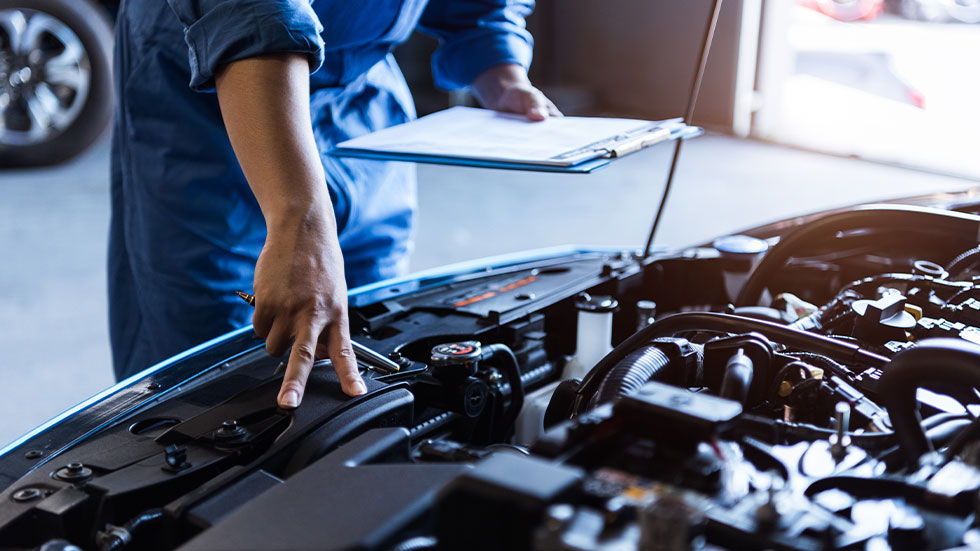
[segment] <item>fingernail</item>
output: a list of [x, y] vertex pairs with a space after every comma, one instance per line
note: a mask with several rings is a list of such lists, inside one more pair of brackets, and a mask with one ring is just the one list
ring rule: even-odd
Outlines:
[[547, 118], [547, 113], [543, 110], [540, 108], [533, 108], [532, 110], [532, 114], [539, 117], [543, 118]]
[[280, 403], [283, 407], [290, 408], [296, 408], [299, 404], [299, 396], [297, 392], [293, 390], [288, 390], [281, 398]]
[[358, 379], [353, 385], [353, 389], [355, 397], [356, 396], [362, 395], [367, 393], [367, 388], [364, 382]]

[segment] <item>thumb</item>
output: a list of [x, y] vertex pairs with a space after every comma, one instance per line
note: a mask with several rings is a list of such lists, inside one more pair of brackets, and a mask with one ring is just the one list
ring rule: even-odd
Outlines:
[[548, 105], [544, 100], [542, 94], [536, 90], [529, 90], [524, 92], [523, 104], [524, 108], [524, 113], [529, 120], [538, 122], [547, 119], [549, 115]]

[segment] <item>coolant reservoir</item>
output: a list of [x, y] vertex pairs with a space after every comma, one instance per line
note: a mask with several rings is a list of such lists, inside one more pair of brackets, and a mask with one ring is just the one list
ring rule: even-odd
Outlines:
[[723, 273], [725, 287], [729, 300], [734, 301], [752, 271], [768, 250], [768, 243], [764, 240], [744, 235], [730, 235], [716, 239], [712, 246], [720, 252], [723, 262]]
[[561, 380], [572, 378], [580, 379], [603, 357], [611, 350], [613, 315], [618, 306], [618, 302], [610, 296], [591, 296], [582, 292], [576, 299], [577, 319], [577, 350], [565, 365], [561, 379], [552, 383], [525, 396], [524, 406], [516, 420], [514, 442], [521, 445], [530, 445], [544, 433], [543, 419], [553, 393]]
[[563, 379], [574, 378], [581, 378], [601, 359], [611, 351], [613, 315], [618, 306], [618, 302], [610, 296], [592, 296], [586, 293], [582, 293], [576, 299], [577, 319], [577, 345], [575, 354], [566, 365], [563, 375]]

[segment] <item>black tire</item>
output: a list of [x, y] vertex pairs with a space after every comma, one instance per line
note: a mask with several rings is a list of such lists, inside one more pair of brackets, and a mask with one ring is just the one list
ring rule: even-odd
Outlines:
[[[24, 167], [56, 164], [70, 159], [84, 151], [105, 132], [111, 120], [113, 99], [111, 74], [112, 26], [104, 9], [88, 0], [0, 0], [0, 14], [23, 10], [22, 14], [30, 16], [39, 12], [53, 18], [64, 25], [74, 33], [85, 52], [89, 77], [85, 99], [79, 100], [62, 128], [52, 128], [42, 137], [29, 140], [4, 132], [8, 125], [0, 125], [0, 167]], [[10, 60], [14, 59], [13, 49], [6, 38], [9, 34], [0, 29], [0, 55], [7, 55]], [[4, 103], [0, 97], [0, 117], [6, 117]], [[7, 67], [8, 79], [17, 68]], [[4, 72], [4, 61], [0, 58], [0, 72]], [[32, 125], [31, 121], [20, 124]]]

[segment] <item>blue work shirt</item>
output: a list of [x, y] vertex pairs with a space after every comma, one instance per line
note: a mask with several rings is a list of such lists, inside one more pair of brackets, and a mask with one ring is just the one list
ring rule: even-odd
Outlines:
[[196, 344], [251, 322], [251, 310], [234, 295], [235, 290], [251, 290], [254, 266], [265, 239], [264, 219], [240, 168], [224, 127], [214, 89], [214, 75], [228, 62], [264, 54], [288, 52], [304, 54], [309, 59], [313, 127], [335, 212], [350, 288], [404, 272], [410, 251], [415, 211], [415, 174], [411, 165], [336, 158], [327, 154], [337, 142], [415, 118], [411, 95], [390, 51], [418, 28], [441, 40], [431, 62], [437, 86], [450, 90], [465, 87], [482, 71], [501, 62], [529, 66], [533, 41], [524, 28], [524, 17], [533, 9], [531, 0], [123, 0], [117, 20], [115, 71], [117, 102], [112, 161], [112, 214], [109, 263], [110, 331], [116, 377], [129, 375]]

